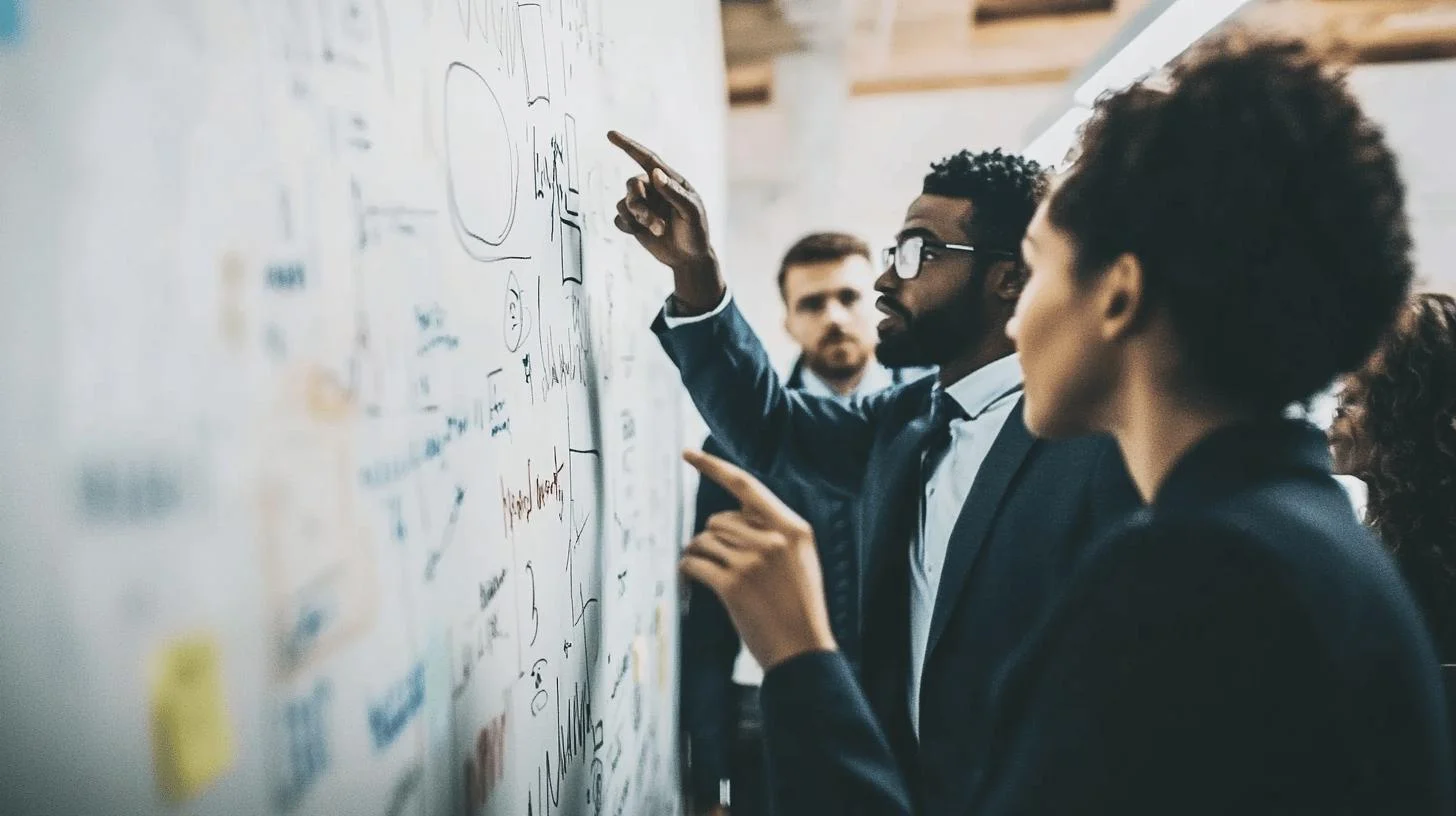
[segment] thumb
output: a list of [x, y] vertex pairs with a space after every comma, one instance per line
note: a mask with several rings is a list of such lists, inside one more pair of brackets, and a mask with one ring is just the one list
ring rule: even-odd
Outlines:
[[651, 179], [655, 188], [675, 211], [685, 218], [698, 222], [702, 221], [702, 215], [698, 203], [684, 186], [669, 176], [660, 169], [655, 169], [651, 174]]

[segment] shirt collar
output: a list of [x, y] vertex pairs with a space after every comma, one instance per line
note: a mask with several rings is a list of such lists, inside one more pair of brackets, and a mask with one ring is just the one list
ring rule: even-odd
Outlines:
[[864, 396], [878, 392], [894, 384], [893, 373], [872, 357], [866, 367], [864, 375], [861, 379], [852, 396]]
[[810, 395], [831, 398], [844, 402], [856, 397], [872, 394], [892, 385], [892, 376], [888, 369], [873, 359], [867, 365], [864, 374], [856, 388], [849, 395], [841, 395], [828, 385], [814, 372], [806, 366], [801, 370], [802, 392]]
[[977, 418], [1001, 399], [1020, 390], [1022, 383], [1022, 371], [1020, 367], [1018, 354], [1014, 353], [986, 365], [946, 387], [946, 391], [965, 411], [969, 418]]

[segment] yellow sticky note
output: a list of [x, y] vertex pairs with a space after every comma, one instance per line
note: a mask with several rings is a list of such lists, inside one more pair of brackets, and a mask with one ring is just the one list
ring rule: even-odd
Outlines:
[[151, 666], [153, 753], [159, 786], [170, 800], [179, 801], [196, 797], [229, 768], [233, 760], [233, 735], [227, 712], [222, 685], [219, 648], [214, 637], [201, 635], [170, 642], [155, 655]]
[[634, 685], [642, 683], [642, 667], [646, 651], [644, 638], [640, 634], [633, 637], [630, 649], [632, 666], [631, 666]]
[[657, 652], [656, 656], [658, 671], [658, 686], [659, 692], [665, 691], [667, 687], [669, 662], [667, 658], [668, 652], [667, 630], [664, 624], [664, 606], [660, 601], [655, 611], [654, 627], [657, 635]]

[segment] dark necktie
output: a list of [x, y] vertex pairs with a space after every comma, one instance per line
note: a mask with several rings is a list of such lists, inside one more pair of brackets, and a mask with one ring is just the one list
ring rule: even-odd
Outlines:
[[914, 556], [918, 563], [923, 563], [924, 556], [923, 525], [927, 516], [929, 481], [948, 449], [951, 441], [950, 424], [953, 420], [969, 418], [958, 402], [941, 388], [937, 387], [931, 392], [931, 402], [928, 418], [929, 428], [925, 439], [924, 454], [921, 460], [919, 493], [917, 502], [918, 510], [917, 532], [912, 540]]
[[921, 471], [921, 484], [923, 489], [946, 452], [951, 441], [950, 426], [951, 422], [968, 418], [967, 414], [957, 401], [943, 389], [937, 387], [932, 392], [928, 421], [929, 429], [927, 434]]

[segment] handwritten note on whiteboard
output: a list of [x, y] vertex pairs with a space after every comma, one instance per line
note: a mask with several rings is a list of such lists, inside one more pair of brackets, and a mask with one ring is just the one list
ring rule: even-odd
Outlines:
[[[67, 812], [167, 813], [176, 799], [192, 814], [653, 814], [678, 812], [675, 698], [676, 553], [683, 542], [682, 389], [648, 327], [671, 281], [610, 224], [622, 180], [635, 171], [604, 139], [616, 127], [662, 147], [721, 205], [722, 71], [716, 0], [275, 0], [26, 5], [0, 0], [0, 47], [26, 36], [26, 48], [0, 48], [0, 110], [29, 112], [0, 124], [0, 213], [25, 213], [26, 230], [0, 222], [0, 298], [42, 298], [57, 340], [38, 350], [49, 384], [6, 396], [49, 413], [55, 436], [24, 467], [53, 475], [34, 484], [50, 493], [0, 521], [0, 545], [50, 603], [2, 636], [58, 640], [51, 661], [8, 668], [4, 706], [35, 720], [35, 757], [57, 757], [49, 803]], [[203, 645], [175, 640], [194, 630], [209, 633]]]

